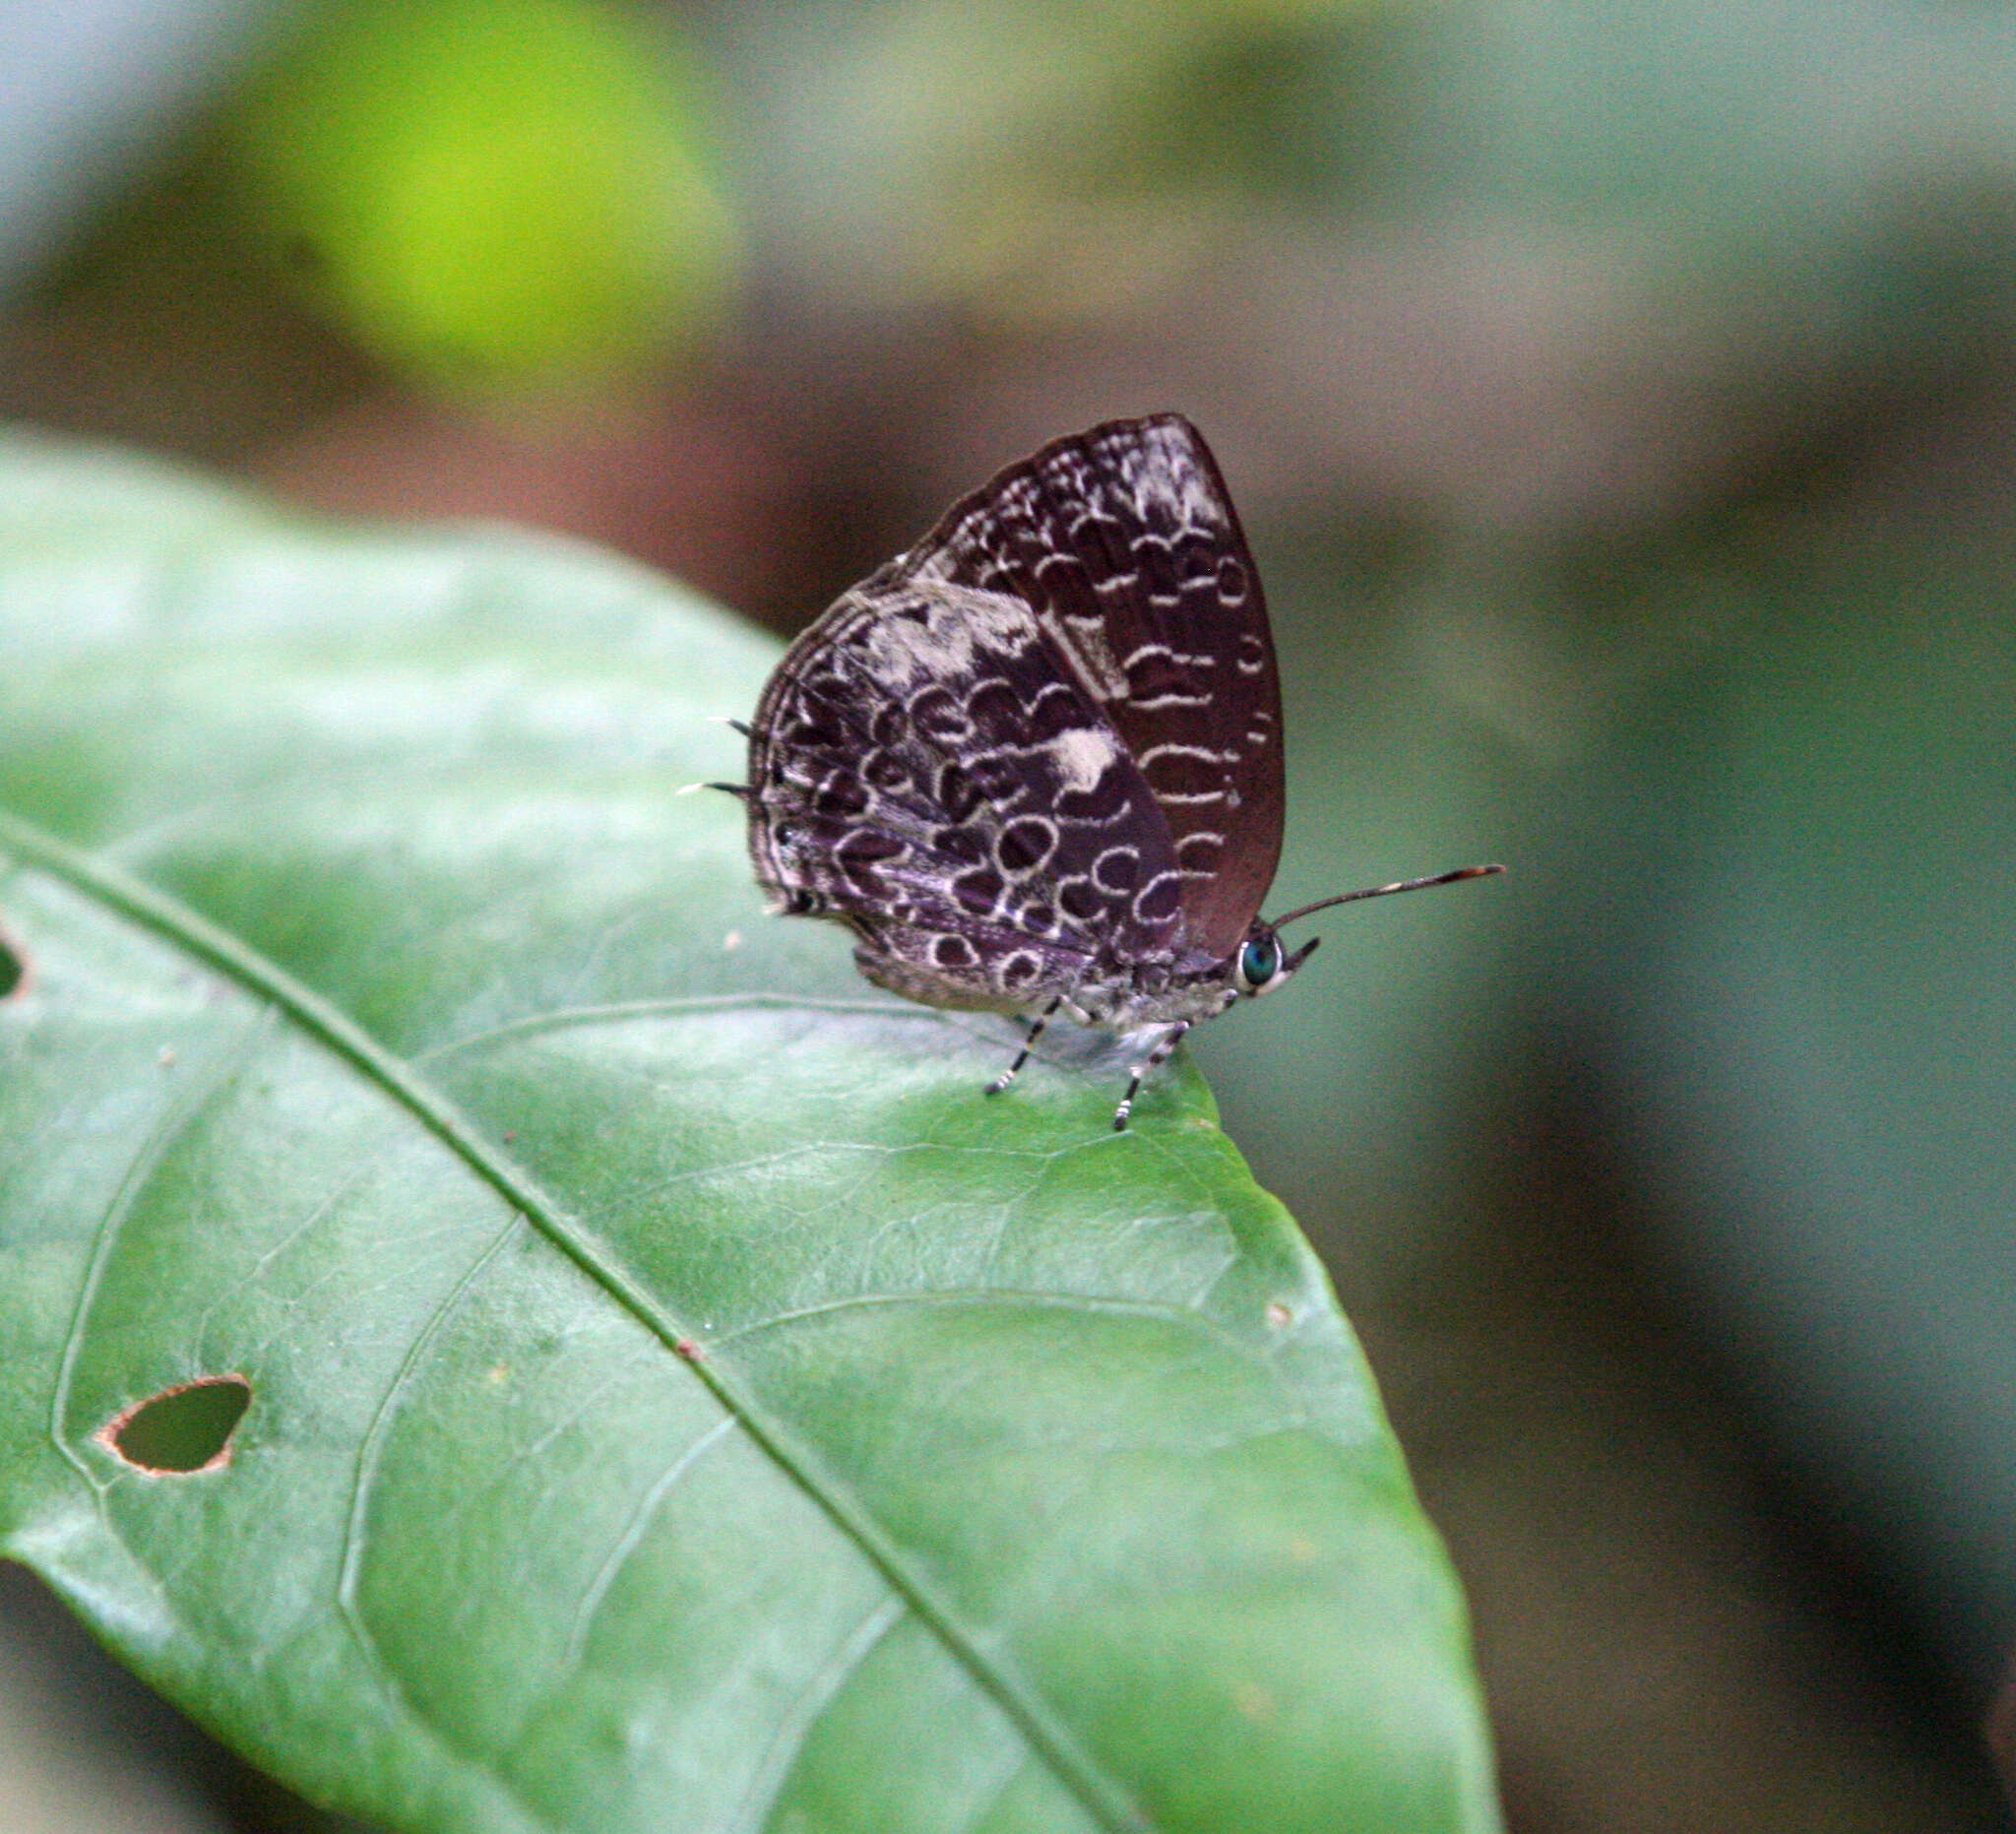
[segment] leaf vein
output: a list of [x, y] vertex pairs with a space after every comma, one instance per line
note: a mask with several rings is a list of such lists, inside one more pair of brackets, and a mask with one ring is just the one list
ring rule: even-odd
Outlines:
[[871, 1610], [810, 1679], [782, 1718], [765, 1747], [739, 1804], [724, 1824], [724, 1834], [762, 1828], [805, 1739], [823, 1712], [890, 1631], [911, 1613], [903, 1597], [894, 1591]]
[[49, 1434], [57, 1450], [102, 1497], [103, 1484], [71, 1445], [68, 1416], [75, 1375], [92, 1312], [118, 1240], [153, 1173], [206, 1107], [242, 1067], [279, 1016], [270, 1004], [256, 1011], [212, 1061], [204, 1075], [193, 1079], [163, 1112], [135, 1153], [98, 1227], [60, 1355], [50, 1402]]
[[569, 1669], [580, 1666], [594, 1618], [620, 1571], [639, 1547], [661, 1505], [679, 1482], [718, 1442], [740, 1423], [732, 1413], [724, 1413], [724, 1417], [679, 1453], [646, 1490], [576, 1606], [566, 1646], [566, 1661]]

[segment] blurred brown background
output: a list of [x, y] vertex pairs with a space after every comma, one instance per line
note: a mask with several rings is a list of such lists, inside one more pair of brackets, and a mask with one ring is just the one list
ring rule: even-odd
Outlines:
[[[788, 633], [1002, 462], [1102, 416], [1177, 408], [1214, 441], [1268, 579], [1290, 701], [1292, 839], [1277, 904], [1489, 856], [1513, 864], [1508, 881], [1332, 917], [1327, 949], [1292, 994], [1199, 1042], [1233, 1134], [1325, 1251], [1472, 1598], [1513, 1826], [1522, 1833], [2005, 1828], [1983, 1724], [2016, 1639], [2016, 19], [1988, 5], [1311, 0], [893, 0], [618, 6], [601, 0], [51, 0], [0, 12], [0, 411], [32, 425], [176, 455], [321, 513], [516, 519], [626, 549]], [[16, 1573], [0, 1574], [0, 1828], [23, 1833], [324, 1826], [168, 1718]]]

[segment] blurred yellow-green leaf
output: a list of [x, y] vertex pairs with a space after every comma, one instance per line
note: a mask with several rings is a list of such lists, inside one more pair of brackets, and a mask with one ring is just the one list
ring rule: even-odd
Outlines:
[[365, 0], [324, 9], [291, 40], [235, 115], [229, 134], [250, 206], [275, 250], [293, 263], [343, 327], [393, 366], [430, 384], [460, 389], [539, 386], [606, 371], [699, 340], [719, 321], [737, 269], [736, 225], [707, 157], [700, 84], [667, 29], [649, 32], [602, 7], [574, 0], [432, 0], [396, 7]]

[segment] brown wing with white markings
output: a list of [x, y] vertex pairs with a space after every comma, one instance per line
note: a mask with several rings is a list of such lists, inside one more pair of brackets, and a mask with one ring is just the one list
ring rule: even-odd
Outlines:
[[1280, 695], [1271, 635], [1257, 572], [1214, 458], [1199, 433], [1179, 415], [1109, 422], [1049, 444], [954, 506], [927, 537], [888, 570], [920, 582], [937, 579], [1027, 601], [1080, 686], [1121, 738], [1166, 820], [1181, 873], [1184, 942], [1218, 957], [1238, 947], [1269, 889], [1279, 860], [1285, 812]]
[[1130, 965], [1174, 964], [1182, 938], [1182, 889], [1167, 824], [1120, 739], [1018, 596], [911, 576], [894, 563], [844, 597], [793, 645], [767, 684], [750, 730], [750, 842], [759, 879], [786, 910], [840, 918], [860, 938], [857, 960], [872, 980], [925, 1003], [1040, 1011], [1060, 994], [1102, 1009], [1098, 991], [1127, 984]]

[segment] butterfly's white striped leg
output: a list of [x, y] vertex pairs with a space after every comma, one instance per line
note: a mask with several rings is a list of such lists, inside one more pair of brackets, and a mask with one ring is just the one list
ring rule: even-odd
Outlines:
[[1146, 1077], [1167, 1060], [1183, 1037], [1195, 1022], [1187, 1019], [1176, 1022], [1158, 1043], [1143, 1062], [1134, 1068], [1129, 1086], [1115, 1112], [1113, 1125], [1115, 1132], [1127, 1129], [1132, 1108], [1141, 1086]]
[[1016, 1057], [1007, 1070], [986, 1087], [985, 1093], [990, 1096], [1003, 1094], [1014, 1082], [1030, 1056], [1034, 1045], [1061, 1005], [1064, 997], [1060, 993], [1035, 1021]]

